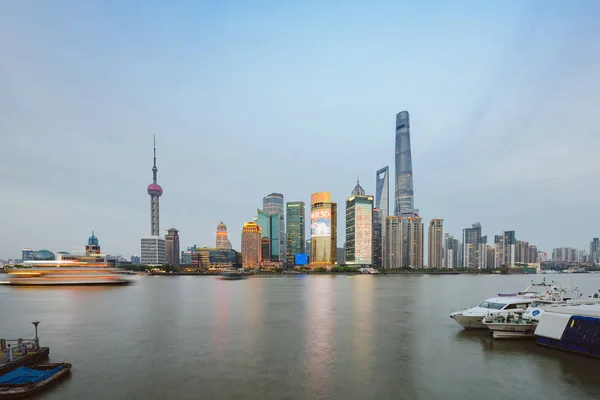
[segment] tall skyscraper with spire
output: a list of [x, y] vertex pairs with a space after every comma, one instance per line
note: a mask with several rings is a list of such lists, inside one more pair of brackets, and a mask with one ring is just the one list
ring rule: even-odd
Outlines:
[[156, 149], [156, 143], [154, 137], [154, 149], [153, 166], [152, 170], [153, 174], [153, 183], [147, 186], [147, 191], [151, 198], [151, 235], [141, 239], [141, 263], [144, 265], [162, 265], [166, 263], [166, 247], [164, 238], [160, 236], [159, 221], [159, 198], [163, 192], [162, 187], [157, 182]]
[[374, 266], [379, 269], [385, 265], [385, 256], [384, 258], [386, 241], [386, 220], [389, 215], [389, 167], [385, 166], [376, 172], [376, 183], [375, 208], [378, 212], [374, 214], [374, 224], [379, 225], [373, 227], [374, 234], [377, 234], [374, 237]]
[[158, 170], [156, 164], [156, 152], [155, 137], [154, 139], [154, 149], [153, 166], [152, 170], [153, 174], [153, 182], [147, 187], [147, 191], [151, 198], [151, 236], [160, 236], [159, 221], [159, 199], [163, 192], [162, 188], [157, 182], [157, 172]]
[[410, 119], [408, 111], [402, 111], [396, 115], [395, 161], [395, 215], [399, 216], [404, 213], [410, 213], [414, 211], [414, 203], [413, 180], [411, 152], [410, 137]]

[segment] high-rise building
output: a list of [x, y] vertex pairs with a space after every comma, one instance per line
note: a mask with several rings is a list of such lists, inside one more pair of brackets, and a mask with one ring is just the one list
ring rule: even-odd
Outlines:
[[590, 252], [589, 256], [590, 262], [597, 264], [600, 263], [600, 238], [593, 238], [593, 239], [590, 243]]
[[262, 237], [261, 240], [261, 263], [265, 262], [269, 262], [271, 261], [271, 257], [270, 253], [271, 249], [271, 243], [269, 238], [267, 237]]
[[[263, 198], [263, 210], [267, 215], [276, 216], [277, 226], [277, 242], [272, 241], [271, 245], [272, 249], [274, 246], [278, 247], [276, 253], [279, 258], [278, 260], [271, 260], [274, 261], [286, 262], [286, 239], [284, 213], [284, 198], [283, 194], [277, 193], [271, 193]], [[276, 235], [272, 235], [273, 238]]]
[[[376, 171], [376, 191], [374, 208], [378, 209], [378, 227], [373, 226], [374, 232], [380, 231], [380, 238], [376, 237], [377, 242], [374, 243], [374, 248], [376, 253], [378, 248], [381, 248], [381, 257], [380, 257], [378, 253], [374, 255], [374, 263], [377, 268], [383, 267], [383, 263], [385, 262], [383, 255], [385, 244], [385, 236], [386, 218], [390, 215], [389, 208], [389, 167], [386, 166]], [[379, 257], [381, 260], [381, 264], [378, 264]]]
[[22, 250], [22, 261], [30, 261], [34, 260], [34, 255], [35, 257], [36, 250], [31, 248], [25, 248], [23, 249]]
[[458, 267], [459, 251], [459, 241], [449, 234], [447, 232], [444, 236], [444, 268], [454, 269]]
[[141, 239], [141, 262], [145, 265], [164, 265], [166, 260], [165, 247], [165, 240], [160, 236], [159, 221], [159, 199], [163, 192], [162, 188], [157, 182], [156, 150], [155, 141], [154, 142], [154, 149], [153, 166], [152, 170], [153, 174], [153, 182], [147, 187], [147, 191], [151, 198], [151, 237], [146, 237]]
[[255, 269], [259, 268], [262, 260], [261, 251], [261, 237], [262, 239], [261, 228], [254, 222], [248, 222], [244, 224], [242, 231], [242, 266], [246, 269]]
[[495, 262], [493, 266], [493, 267], [497, 269], [504, 265], [504, 234], [500, 235], [495, 235], [494, 245], [495, 249], [494, 254], [495, 252]]
[[88, 238], [88, 242], [86, 246], [85, 245], [85, 250], [86, 256], [94, 255], [98, 255], [101, 254], [101, 250], [98, 239], [94, 234], [94, 231], [92, 231], [92, 235]]
[[166, 252], [165, 241], [162, 237], [156, 236], [149, 236], [151, 237], [141, 238], [141, 265], [158, 266], [166, 264]]
[[346, 251], [344, 247], [339, 247], [336, 252], [337, 256], [337, 261], [338, 265], [346, 265], [346, 255], [345, 251]]
[[170, 228], [165, 238], [166, 258], [166, 264], [173, 266], [180, 266], [180, 244], [179, 239], [178, 230], [174, 228]]
[[305, 239], [305, 203], [300, 201], [295, 202], [288, 202], [286, 205], [286, 263], [288, 267], [294, 266], [296, 254], [306, 254]]
[[395, 215], [400, 215], [405, 212], [409, 212], [415, 209], [414, 204], [413, 179], [410, 138], [410, 119], [408, 111], [402, 111], [396, 115], [395, 161]]
[[374, 207], [373, 212], [373, 267], [378, 268], [383, 268], [384, 262], [384, 244], [382, 234], [382, 230], [385, 229], [381, 221], [381, 215], [378, 209]]
[[496, 260], [495, 251], [495, 246], [490, 245], [486, 245], [487, 249], [487, 259], [486, 264], [488, 269], [493, 269], [495, 265]]
[[403, 267], [403, 247], [404, 239], [402, 218], [398, 216], [388, 216], [386, 219], [386, 230], [387, 234], [386, 239], [386, 244], [384, 248], [385, 261], [384, 266], [385, 269], [395, 269]]
[[279, 247], [280, 242], [279, 237], [280, 233], [279, 224], [279, 214], [269, 214], [258, 208], [256, 222], [261, 229], [262, 237], [264, 238], [268, 238], [269, 248], [268, 252], [262, 254], [263, 261], [279, 262], [280, 258], [280, 245]]
[[472, 228], [467, 228], [463, 229], [463, 268], [470, 269], [474, 269], [479, 267], [479, 257], [481, 238], [481, 224], [477, 222], [472, 225]]
[[503, 264], [507, 266], [514, 266], [516, 261], [516, 238], [515, 231], [504, 231], [503, 234], [504, 237], [503, 242], [504, 249], [503, 252], [504, 262]]
[[310, 238], [306, 240], [305, 248], [307, 256], [308, 254], [309, 259], [309, 263], [312, 259], [310, 258], [312, 253], [312, 251], [311, 253], [312, 245], [312, 238], [311, 240]]
[[335, 265], [337, 261], [337, 204], [331, 201], [331, 192], [319, 192], [311, 195], [311, 213], [310, 217], [311, 227], [311, 249], [310, 266], [314, 268]]
[[373, 196], [367, 196], [357, 179], [357, 183], [350, 196], [346, 201], [346, 265], [373, 265], [373, 234], [372, 230], [373, 222]]
[[429, 224], [428, 241], [428, 264], [429, 268], [434, 268], [438, 269], [443, 267], [442, 261], [443, 235], [443, 219], [432, 219]]
[[140, 257], [138, 256], [132, 255], [130, 261], [132, 265], [140, 265], [141, 261]]
[[228, 234], [226, 225], [221, 221], [218, 225], [217, 227], [216, 236], [216, 248], [223, 249], [231, 249], [231, 244], [228, 238]]
[[406, 219], [408, 254], [408, 259], [407, 266], [410, 268], [422, 269], [424, 266], [424, 226], [421, 217], [408, 217]]

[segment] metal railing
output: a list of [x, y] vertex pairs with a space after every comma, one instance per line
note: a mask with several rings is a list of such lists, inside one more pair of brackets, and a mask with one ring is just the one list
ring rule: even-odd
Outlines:
[[15, 360], [17, 356], [22, 357], [26, 355], [30, 352], [35, 352], [40, 350], [39, 341], [39, 337], [31, 339], [25, 339], [21, 338], [17, 339], [0, 339], [0, 354], [6, 353], [6, 362], [11, 362]]

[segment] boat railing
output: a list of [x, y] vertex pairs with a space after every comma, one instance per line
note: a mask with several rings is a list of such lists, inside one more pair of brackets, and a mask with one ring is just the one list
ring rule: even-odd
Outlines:
[[21, 338], [17, 339], [0, 339], [0, 354], [5, 354], [7, 362], [12, 362], [15, 358], [18, 352], [22, 356], [26, 355], [30, 352], [35, 352], [40, 349], [39, 342], [39, 337], [31, 339], [25, 339]]

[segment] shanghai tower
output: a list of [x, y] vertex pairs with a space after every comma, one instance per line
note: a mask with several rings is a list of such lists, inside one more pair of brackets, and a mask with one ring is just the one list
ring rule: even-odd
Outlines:
[[413, 181], [410, 138], [410, 124], [409, 113], [406, 111], [402, 111], [396, 115], [395, 161], [395, 215], [399, 216], [404, 213], [414, 212]]

